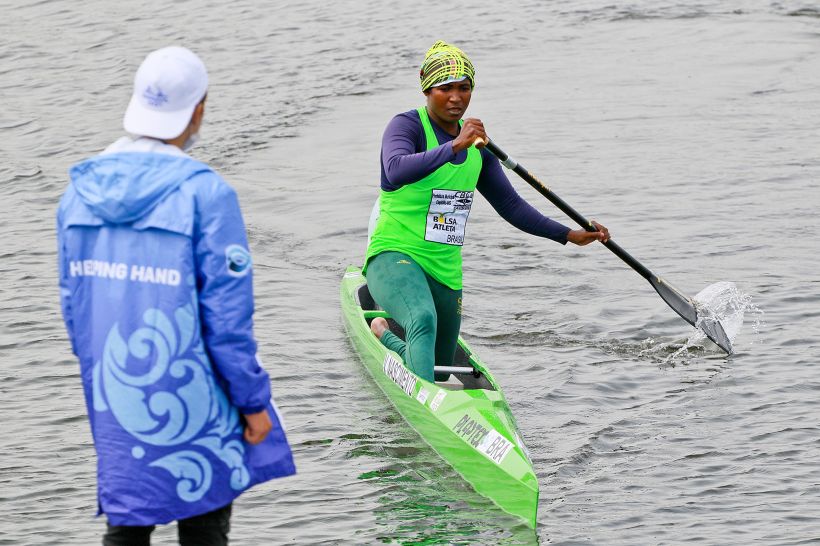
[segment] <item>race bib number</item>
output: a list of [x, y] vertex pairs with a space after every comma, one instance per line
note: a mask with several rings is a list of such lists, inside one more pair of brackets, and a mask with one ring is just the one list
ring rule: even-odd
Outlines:
[[461, 191], [433, 189], [427, 217], [425, 239], [427, 241], [459, 246], [463, 245], [467, 220], [472, 206], [474, 191]]

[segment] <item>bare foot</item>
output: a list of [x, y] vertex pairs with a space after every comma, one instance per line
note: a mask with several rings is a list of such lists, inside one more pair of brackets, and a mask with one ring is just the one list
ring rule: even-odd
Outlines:
[[380, 340], [383, 336], [384, 332], [389, 330], [387, 320], [381, 317], [376, 317], [371, 322], [370, 328], [374, 335]]

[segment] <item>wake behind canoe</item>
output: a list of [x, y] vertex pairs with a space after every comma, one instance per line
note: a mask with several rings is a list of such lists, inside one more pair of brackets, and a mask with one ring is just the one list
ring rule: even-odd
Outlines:
[[[351, 266], [347, 269], [341, 284], [341, 300], [346, 329], [353, 345], [369, 373], [411, 427], [478, 492], [490, 499], [506, 512], [523, 518], [529, 526], [535, 527], [539, 491], [537, 479], [513, 417], [499, 387], [485, 366], [461, 338], [453, 366], [442, 370], [451, 374], [446, 381], [433, 383], [425, 381], [406, 368], [398, 355], [384, 347], [370, 331], [369, 323], [376, 317], [390, 317], [374, 303], [359, 268]], [[403, 336], [399, 326], [391, 322], [391, 330]]]

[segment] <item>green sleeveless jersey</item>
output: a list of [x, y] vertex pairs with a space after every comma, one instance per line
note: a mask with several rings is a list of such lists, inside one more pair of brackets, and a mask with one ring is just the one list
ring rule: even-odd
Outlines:
[[[368, 260], [387, 250], [402, 252], [412, 257], [430, 276], [451, 289], [458, 290], [462, 288], [462, 262], [461, 249], [465, 236], [465, 230], [482, 164], [481, 152], [474, 146], [469, 147], [466, 160], [458, 166], [448, 162], [420, 180], [390, 192], [382, 190], [380, 194], [380, 214], [368, 247], [365, 262], [365, 274]], [[420, 107], [418, 111], [425, 134], [427, 151], [439, 146], [425, 107]]]

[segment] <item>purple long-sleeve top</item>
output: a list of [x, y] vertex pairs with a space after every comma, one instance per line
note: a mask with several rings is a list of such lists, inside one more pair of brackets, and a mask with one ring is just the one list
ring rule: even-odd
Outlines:
[[[389, 192], [422, 179], [446, 163], [461, 164], [466, 160], [467, 151], [453, 152], [451, 141], [455, 138], [431, 120], [433, 130], [440, 145], [427, 152], [425, 134], [417, 110], [412, 110], [397, 115], [390, 121], [383, 135], [381, 158], [381, 189]], [[566, 244], [569, 228], [543, 215], [528, 203], [517, 193], [504, 173], [498, 159], [485, 149], [481, 149], [482, 165], [476, 189], [482, 194], [501, 217], [517, 228], [525, 232]]]

